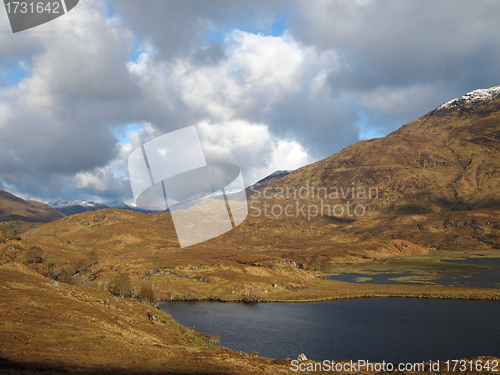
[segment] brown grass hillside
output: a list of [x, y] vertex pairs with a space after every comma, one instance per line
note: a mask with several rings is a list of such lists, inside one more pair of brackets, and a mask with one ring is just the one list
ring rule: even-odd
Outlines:
[[[420, 295], [421, 291], [404, 285], [390, 288], [383, 285], [367, 287], [343, 283], [337, 284], [323, 278], [323, 274], [337, 268], [362, 263], [383, 263], [398, 257], [435, 255], [460, 257], [468, 254], [496, 255], [500, 231], [498, 210], [485, 210], [474, 212], [457, 212], [447, 218], [443, 214], [409, 215], [387, 220], [362, 220], [339, 224], [312, 224], [298, 219], [268, 218], [249, 218], [234, 230], [205, 242], [185, 248], [179, 248], [169, 212], [149, 215], [122, 210], [108, 209], [75, 215], [47, 224], [24, 233], [21, 241], [9, 240], [4, 246], [2, 262], [27, 261], [27, 255], [35, 249], [39, 250], [39, 260], [30, 267], [53, 278], [70, 282], [81, 276], [99, 288], [108, 289], [117, 275], [126, 274], [137, 289], [144, 283], [154, 283], [162, 299], [265, 300], [315, 300], [350, 296], [407, 294]], [[441, 295], [455, 291], [435, 286]], [[424, 293], [433, 294], [432, 287]]]
[[[363, 203], [371, 215], [378, 216], [405, 214], [416, 214], [460, 210], [467, 210], [500, 206], [500, 96], [493, 100], [470, 104], [465, 103], [449, 109], [437, 109], [385, 137], [356, 143], [329, 157], [293, 172], [271, 185], [275, 190], [293, 188], [298, 189], [307, 185], [327, 188], [334, 187], [346, 189], [350, 187], [378, 187], [379, 194], [377, 198], [368, 199], [350, 198], [352, 204]], [[341, 195], [335, 202], [346, 202]]]
[[247, 355], [207, 345], [198, 333], [189, 328], [182, 327], [161, 311], [91, 288], [84, 288], [53, 282], [19, 264], [0, 265], [0, 374], [26, 374], [33, 370], [42, 370], [46, 373], [64, 373], [71, 370], [79, 373], [112, 374], [122, 373], [203, 374], [282, 374], [290, 372], [284, 364], [272, 364], [272, 359], [252, 358]]
[[34, 201], [26, 201], [7, 192], [0, 189], [0, 221], [5, 221], [20, 220], [28, 222], [48, 222], [59, 219], [66, 216], [64, 214], [57, 210], [42, 203]]

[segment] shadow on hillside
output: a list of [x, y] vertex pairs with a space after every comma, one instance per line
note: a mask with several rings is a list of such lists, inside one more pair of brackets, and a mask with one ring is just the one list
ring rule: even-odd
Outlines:
[[357, 218], [341, 217], [329, 216], [325, 216], [325, 217], [328, 221], [328, 223], [334, 224], [338, 224], [338, 225], [342, 224], [346, 224], [354, 222], [358, 219]]
[[98, 368], [82, 368], [81, 366], [72, 368], [68, 366], [43, 364], [41, 363], [31, 363], [29, 364], [11, 361], [7, 359], [0, 357], [0, 374], [5, 375], [49, 375], [64, 374], [95, 375], [109, 375], [113, 374], [122, 375], [143, 375], [166, 374], [177, 374], [181, 375], [194, 374], [200, 375], [209, 374], [217, 374], [228, 375], [232, 373], [219, 370], [207, 371], [201, 371], [195, 367], [193, 370], [177, 370], [167, 369], [149, 370], [133, 369], [111, 368], [113, 367], [105, 368], [100, 367]]
[[431, 207], [433, 205], [441, 208], [441, 212], [470, 211], [488, 208], [500, 208], [500, 199], [491, 198], [473, 203], [461, 202], [441, 198], [436, 200], [433, 202], [431, 201], [419, 203], [412, 203], [405, 205], [399, 206], [392, 210], [390, 208], [386, 211], [392, 211], [397, 216], [402, 215], [425, 214], [429, 214], [435, 212]]

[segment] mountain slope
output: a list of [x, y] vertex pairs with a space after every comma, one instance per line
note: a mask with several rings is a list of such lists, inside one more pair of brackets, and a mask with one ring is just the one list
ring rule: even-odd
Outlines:
[[66, 216], [59, 211], [42, 203], [34, 201], [26, 201], [7, 192], [0, 189], [0, 220], [4, 221], [19, 220], [33, 222], [50, 222]]
[[[417, 120], [406, 125], [385, 137], [358, 142], [327, 158], [291, 173], [272, 185], [275, 190], [310, 186], [327, 188], [328, 192], [342, 188], [346, 190], [354, 187], [355, 195], [327, 197], [328, 203], [342, 203], [349, 199], [352, 204], [362, 203], [371, 214], [379, 215], [385, 213], [397, 214], [437, 212], [500, 206], [500, 86], [485, 90], [477, 90], [448, 102]], [[360, 188], [375, 188], [371, 197], [358, 193]]]
[[275, 182], [281, 178], [289, 174], [290, 173], [294, 171], [292, 170], [278, 170], [274, 172], [258, 181], [254, 184], [250, 186], [246, 189], [247, 193], [247, 196], [251, 196], [253, 194], [257, 192], [261, 192], [271, 184]]

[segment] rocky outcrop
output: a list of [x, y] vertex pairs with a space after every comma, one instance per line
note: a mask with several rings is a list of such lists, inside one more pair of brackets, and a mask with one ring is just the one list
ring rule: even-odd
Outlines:
[[299, 354], [297, 360], [300, 361], [307, 361], [307, 358], [305, 354], [304, 353], [300, 353], [302, 354]]

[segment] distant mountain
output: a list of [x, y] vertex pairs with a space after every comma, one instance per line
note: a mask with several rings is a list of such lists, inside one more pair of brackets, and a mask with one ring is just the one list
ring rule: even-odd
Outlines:
[[[205, 199], [224, 199], [224, 195], [223, 195], [222, 191], [218, 191], [211, 193], [200, 193], [192, 196], [171, 206], [168, 210], [171, 211], [176, 209], [176, 206], [183, 205], [184, 209], [193, 205]], [[247, 198], [243, 191], [236, 189], [231, 190], [224, 190], [224, 193], [227, 199], [234, 198], [245, 201]], [[186, 205], [187, 202], [190, 205]]]
[[56, 209], [42, 203], [34, 201], [26, 201], [7, 192], [0, 189], [0, 220], [4, 221], [19, 220], [31, 222], [50, 222], [65, 217], [66, 215]]
[[153, 213], [164, 212], [162, 211], [154, 210], [142, 207], [139, 207], [135, 205], [128, 205], [122, 201], [113, 201], [109, 202], [104, 203], [107, 207], [121, 209], [130, 210], [135, 212], [139, 212], [147, 214]]
[[[338, 192], [338, 197], [333, 197], [330, 204], [345, 203], [347, 199], [352, 204], [363, 204], [367, 210], [378, 215], [415, 214], [500, 207], [500, 86], [472, 91], [459, 98], [448, 101], [419, 119], [409, 123], [385, 137], [358, 142], [327, 158], [299, 169], [272, 183], [273, 189], [279, 190], [307, 188], [311, 189], [326, 188], [329, 193]], [[374, 188], [371, 198], [358, 188]], [[341, 189], [348, 192], [344, 197]]]
[[133, 210], [133, 208], [122, 201], [112, 201], [108, 202], [104, 202], [104, 206], [105, 205], [110, 208], [124, 209], [129, 210]]
[[66, 215], [72, 215], [89, 211], [95, 211], [109, 207], [103, 204], [95, 202], [83, 200], [70, 200], [60, 197], [55, 199], [48, 202], [47, 204], [52, 207], [60, 211]]
[[292, 172], [294, 171], [292, 170], [278, 170], [274, 172], [258, 181], [254, 184], [250, 186], [246, 189], [248, 198], [249, 197], [256, 192], [261, 192], [271, 184], [282, 178]]
[[147, 214], [160, 212], [162, 211], [153, 210], [146, 208], [138, 207], [134, 205], [128, 205], [122, 201], [111, 201], [103, 203], [84, 200], [70, 200], [63, 197], [59, 197], [47, 203], [50, 206], [60, 211], [66, 215], [72, 215], [89, 211], [95, 211], [108, 208], [114, 208], [128, 210]]

